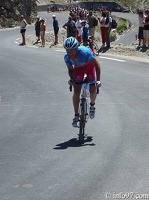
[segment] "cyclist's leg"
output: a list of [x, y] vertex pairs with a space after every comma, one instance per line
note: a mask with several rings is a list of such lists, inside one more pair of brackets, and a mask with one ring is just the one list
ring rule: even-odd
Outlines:
[[78, 114], [79, 103], [81, 90], [81, 84], [79, 84], [83, 81], [84, 75], [83, 69], [82, 68], [84, 67], [76, 68], [75, 66], [74, 71], [74, 78], [73, 76], [74, 80], [74, 87], [73, 102], [74, 110], [75, 114]]
[[76, 116], [78, 113], [79, 103], [80, 99], [81, 85], [77, 84], [74, 84], [74, 89], [73, 100], [74, 112]]
[[96, 84], [95, 86], [96, 80], [96, 73], [94, 65], [92, 63], [88, 63], [86, 66], [86, 72], [85, 72], [87, 75], [87, 80], [90, 84], [91, 82], [90, 89], [90, 102], [91, 104], [95, 104], [96, 96], [97, 96], [96, 91]]
[[84, 66], [84, 72], [87, 76], [87, 82], [91, 83], [90, 84], [90, 108], [89, 115], [92, 120], [95, 116], [95, 102], [97, 94], [96, 93], [96, 84], [95, 86], [96, 80], [96, 75], [95, 66], [91, 63], [90, 62], [88, 63]]

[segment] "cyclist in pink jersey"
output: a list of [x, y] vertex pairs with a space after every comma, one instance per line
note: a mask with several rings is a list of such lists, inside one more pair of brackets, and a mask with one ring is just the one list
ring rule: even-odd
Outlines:
[[64, 60], [66, 64], [68, 69], [68, 73], [71, 79], [67, 82], [71, 85], [73, 85], [74, 89], [73, 99], [73, 103], [75, 115], [72, 124], [73, 127], [77, 127], [77, 123], [79, 118], [78, 110], [81, 90], [81, 83], [82, 83], [84, 79], [84, 75], [86, 75], [86, 78], [87, 82], [91, 83], [90, 88], [90, 111], [89, 115], [92, 120], [95, 116], [95, 109], [96, 91], [97, 87], [101, 87], [100, 76], [100, 64], [97, 60], [93, 54], [93, 53], [88, 47], [82, 46], [78, 46], [78, 41], [73, 37], [68, 37], [64, 42], [64, 47], [66, 50], [66, 55], [64, 56]]

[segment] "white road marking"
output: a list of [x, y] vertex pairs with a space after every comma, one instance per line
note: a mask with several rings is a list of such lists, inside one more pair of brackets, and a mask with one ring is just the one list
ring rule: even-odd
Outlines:
[[[125, 62], [127, 61], [119, 59], [108, 57], [99, 56], [100, 58], [105, 59], [116, 61], [121, 62]], [[61, 52], [65, 53], [67, 51], [60, 49], [56, 49], [55, 51]]]
[[127, 61], [119, 59], [108, 57], [98, 56], [101, 58], [105, 59], [112, 60], [120, 62], [125, 62]]
[[40, 47], [34, 46], [29, 45], [28, 47], [34, 48], [38, 48]]
[[60, 49], [56, 49], [53, 51], [64, 52], [65, 53], [67, 51]]
[[[106, 57], [100, 56], [99, 55], [100, 58], [105, 59], [116, 61], [121, 62], [125, 62], [127, 61], [119, 59]], [[54, 49], [54, 51], [65, 53], [66, 51], [63, 49]], [[17, 38], [14, 42], [14, 43], [18, 44], [21, 42], [17, 42], [21, 39], [19, 38]], [[29, 45], [28, 47], [35, 48], [40, 48], [38, 47], [33, 45]]]

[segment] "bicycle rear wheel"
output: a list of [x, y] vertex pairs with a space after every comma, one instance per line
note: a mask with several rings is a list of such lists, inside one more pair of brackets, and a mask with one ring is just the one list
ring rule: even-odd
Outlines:
[[86, 99], [82, 98], [84, 99], [81, 99], [80, 107], [81, 109], [80, 108], [80, 113], [79, 128], [79, 141], [80, 143], [84, 143], [85, 128], [86, 118], [86, 112], [87, 104]]

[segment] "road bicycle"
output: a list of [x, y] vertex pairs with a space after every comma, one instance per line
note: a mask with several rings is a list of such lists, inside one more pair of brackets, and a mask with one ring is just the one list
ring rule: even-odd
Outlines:
[[[83, 144], [85, 139], [85, 126], [89, 118], [89, 103], [88, 98], [90, 94], [89, 89], [90, 91], [90, 85], [93, 85], [91, 84], [86, 82], [86, 81], [85, 79], [81, 85], [81, 91], [79, 107], [79, 119], [78, 124], [79, 132], [78, 136], [80, 137], [78, 139], [80, 144]], [[99, 93], [99, 89], [97, 86], [97, 94]], [[72, 86], [70, 86], [70, 91], [72, 91]]]

